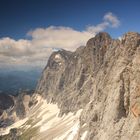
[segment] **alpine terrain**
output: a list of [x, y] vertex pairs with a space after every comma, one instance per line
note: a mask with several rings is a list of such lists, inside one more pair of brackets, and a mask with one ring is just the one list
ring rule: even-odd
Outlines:
[[108, 33], [102, 32], [87, 41], [86, 46], [79, 47], [75, 52], [72, 52], [64, 50], [60, 50], [56, 52], [53, 52], [48, 61], [47, 65], [44, 69], [35, 91], [36, 92], [24, 92], [18, 95], [19, 96], [4, 95], [0, 98], [0, 139], [3, 140], [139, 140], [140, 138], [140, 33], [130, 32], [125, 34], [119, 39], [112, 39]]

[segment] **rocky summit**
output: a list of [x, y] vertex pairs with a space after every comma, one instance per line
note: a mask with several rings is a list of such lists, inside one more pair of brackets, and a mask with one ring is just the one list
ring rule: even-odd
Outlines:
[[[24, 95], [23, 101], [24, 107], [24, 112], [29, 112], [24, 114], [24, 120], [19, 120], [23, 123], [14, 122], [13, 127], [2, 128], [0, 132], [3, 140], [7, 139], [32, 140], [140, 140], [140, 33], [130, 32], [125, 34], [119, 39], [112, 39], [108, 33], [103, 32], [88, 40], [86, 46], [79, 47], [75, 52], [71, 52], [64, 50], [60, 50], [52, 54], [49, 59], [47, 65], [44, 69], [41, 77], [36, 88], [35, 93], [28, 97]], [[1, 113], [1, 117], [7, 109]], [[31, 102], [33, 106], [29, 106]], [[19, 98], [15, 100], [22, 99]], [[10, 100], [11, 104], [13, 104]]]

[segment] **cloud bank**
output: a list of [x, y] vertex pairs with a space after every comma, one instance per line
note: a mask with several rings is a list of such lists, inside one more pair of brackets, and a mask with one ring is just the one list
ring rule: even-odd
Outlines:
[[85, 30], [81, 31], [79, 31], [69, 27], [59, 26], [60, 27], [52, 26], [45, 28], [38, 28], [34, 30], [28, 32], [27, 35], [31, 37], [31, 40], [19, 39], [21, 40], [15, 40], [9, 37], [3, 38], [0, 39], [0, 68], [15, 67], [25, 68], [40, 67], [44, 67], [46, 63], [48, 58], [52, 52], [54, 47], [55, 48], [60, 48], [72, 51], [74, 51], [77, 47], [82, 46], [86, 44], [87, 40], [94, 36], [99, 32], [103, 31], [108, 28], [115, 28], [119, 27], [120, 23], [119, 18], [112, 13], [110, 12], [104, 15], [102, 22], [97, 25], [88, 26]]

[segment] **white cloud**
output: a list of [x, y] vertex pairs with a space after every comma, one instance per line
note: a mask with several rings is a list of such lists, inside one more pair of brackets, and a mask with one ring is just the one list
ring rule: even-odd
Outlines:
[[108, 22], [105, 22], [101, 23], [95, 26], [94, 25], [92, 26], [88, 26], [86, 30], [86, 31], [95, 35], [96, 34], [99, 32], [101, 32], [105, 30], [109, 25], [109, 23]]
[[110, 23], [112, 27], [118, 27], [120, 24], [120, 22], [117, 16], [116, 17], [113, 13], [109, 12], [110, 13], [105, 14], [104, 19], [106, 22]]
[[94, 25], [92, 26], [87, 27], [86, 31], [92, 33], [93, 34], [97, 34], [99, 32], [103, 31], [108, 28], [110, 27], [114, 28], [119, 27], [120, 23], [120, 22], [117, 16], [116, 17], [113, 13], [109, 12], [110, 13], [105, 14], [103, 20], [103, 22], [95, 26]]
[[17, 41], [16, 41], [13, 39], [6, 37], [8, 38], [4, 38], [0, 39], [0, 53], [1, 55], [10, 56], [16, 57], [19, 56], [28, 55], [30, 51], [30, 46], [29, 48], [30, 44], [30, 41], [21, 39]]
[[49, 56], [52, 52], [52, 48], [62, 48], [64, 49], [73, 51], [78, 47], [86, 44], [87, 40], [94, 36], [99, 32], [103, 31], [108, 28], [115, 28], [119, 26], [120, 25], [120, 21], [119, 20], [113, 13], [109, 12], [109, 13], [105, 14], [103, 18], [103, 21], [97, 25], [89, 26], [84, 30], [83, 31], [79, 31], [69, 27], [65, 27], [61, 26], [59, 27], [51, 26], [47, 28], [38, 28], [27, 33], [28, 36], [31, 36], [32, 40], [19, 39], [21, 40], [16, 40], [9, 38], [4, 38], [0, 39], [0, 68], [6, 66], [13, 66], [17, 67], [17, 66], [21, 67], [25, 66], [26, 67], [32, 67], [36, 66], [41, 67], [45, 65]]
[[81, 32], [68, 27], [59, 27], [51, 26], [45, 29], [41, 28], [34, 29], [36, 30], [32, 31], [31, 31], [27, 34], [30, 35], [32, 38], [32, 45], [38, 47], [36, 48], [44, 47], [57, 48], [61, 48], [73, 51], [74, 50], [78, 47], [82, 45], [85, 45], [85, 43], [89, 38], [93, 36], [92, 34], [86, 31], [83, 31]]

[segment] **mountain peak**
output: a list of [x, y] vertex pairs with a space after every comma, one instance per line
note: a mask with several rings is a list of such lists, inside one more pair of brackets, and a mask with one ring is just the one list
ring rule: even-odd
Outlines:
[[140, 34], [138, 32], [134, 32], [130, 31], [132, 32], [128, 32], [123, 35], [126, 36], [132, 36], [130, 37], [135, 36], [139, 36]]
[[136, 32], [129, 32], [125, 34], [124, 34], [122, 38], [122, 43], [126, 46], [138, 46], [140, 43], [140, 34]]
[[110, 35], [108, 33], [104, 32], [101, 32], [99, 33], [94, 37], [88, 40], [87, 45], [88, 46], [95, 46], [99, 47], [103, 45], [107, 45], [110, 44], [111, 40], [112, 40]]

